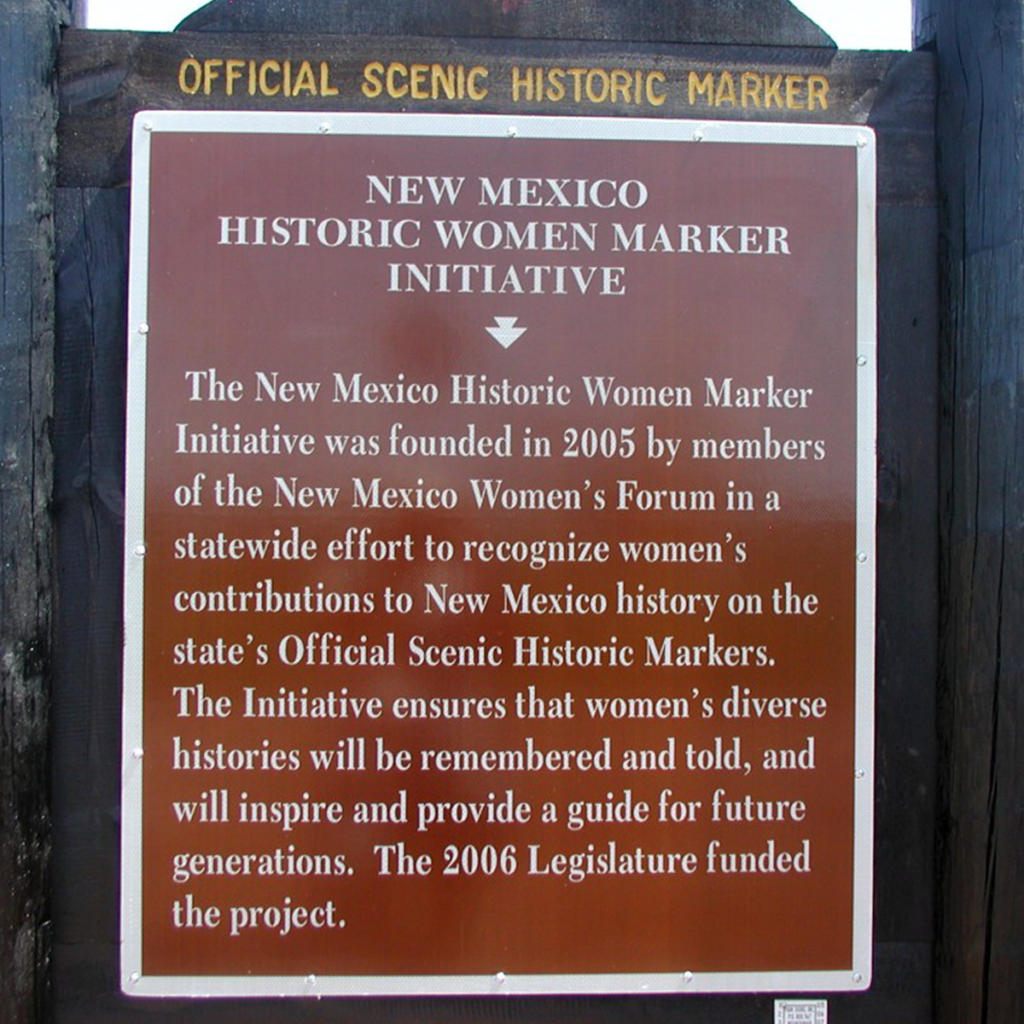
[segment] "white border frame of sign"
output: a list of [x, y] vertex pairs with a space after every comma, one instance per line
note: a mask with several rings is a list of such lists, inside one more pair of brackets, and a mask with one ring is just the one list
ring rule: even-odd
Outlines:
[[[122, 757], [121, 985], [127, 995], [157, 997], [235, 997], [606, 994], [646, 994], [865, 991], [871, 983], [873, 866], [876, 436], [877, 347], [876, 316], [876, 150], [873, 130], [862, 126], [674, 120], [489, 115], [147, 111], [136, 115], [133, 135], [129, 301]], [[448, 137], [672, 141], [702, 145], [750, 143], [856, 147], [858, 182], [857, 273], [857, 388], [856, 665], [853, 962], [849, 971], [763, 972], [562, 975], [326, 976], [145, 976], [142, 972], [143, 577], [145, 561], [145, 422], [148, 274], [150, 142], [155, 131], [220, 133], [345, 134]]]

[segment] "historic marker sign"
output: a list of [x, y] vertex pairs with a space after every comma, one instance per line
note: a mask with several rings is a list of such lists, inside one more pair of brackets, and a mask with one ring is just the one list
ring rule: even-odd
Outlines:
[[138, 994], [670, 992], [865, 988], [870, 981], [874, 464], [874, 144], [869, 130], [833, 127], [496, 117], [142, 114], [135, 135], [126, 586], [124, 988]]

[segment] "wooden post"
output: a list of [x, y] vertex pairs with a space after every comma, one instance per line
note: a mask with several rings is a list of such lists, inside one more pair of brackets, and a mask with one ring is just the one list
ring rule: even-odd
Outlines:
[[50, 507], [52, 476], [49, 438], [53, 373], [53, 200], [56, 120], [55, 67], [60, 25], [67, 20], [67, 7], [59, 0], [0, 0], [0, 625], [0, 1017], [9, 1024], [26, 1024], [44, 1019], [49, 955], [48, 902], [49, 841], [47, 727], [51, 616], [51, 544]]
[[1024, 576], [1024, 163], [1024, 4], [1019, 0], [916, 0], [918, 44], [933, 43], [938, 53], [939, 83], [938, 125], [940, 190], [942, 205], [942, 459], [941, 464], [942, 596], [940, 728], [945, 764], [945, 802], [940, 851], [940, 924], [936, 978], [939, 1021], [973, 1024], [1024, 1020], [1024, 951], [1020, 931], [1024, 913]]

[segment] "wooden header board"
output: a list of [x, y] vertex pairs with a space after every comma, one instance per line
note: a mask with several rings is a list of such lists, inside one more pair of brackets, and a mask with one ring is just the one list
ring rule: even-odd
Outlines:
[[134, 146], [127, 507], [122, 984], [136, 995], [483, 994], [860, 990], [870, 985], [873, 751], [875, 339], [874, 138], [866, 128], [597, 118], [148, 112], [137, 120]]
[[931, 64], [928, 55], [814, 48], [660, 43], [473, 39], [444, 37], [233, 34], [191, 32], [152, 34], [73, 30], [66, 33], [61, 51], [60, 183], [66, 186], [119, 186], [130, 181], [128, 137], [133, 116], [143, 109], [213, 110], [484, 113], [555, 116], [724, 119], [821, 124], [864, 124], [880, 116], [896, 145], [882, 146], [881, 159], [899, 160], [880, 180], [880, 200], [917, 205], [930, 202], [934, 170]]

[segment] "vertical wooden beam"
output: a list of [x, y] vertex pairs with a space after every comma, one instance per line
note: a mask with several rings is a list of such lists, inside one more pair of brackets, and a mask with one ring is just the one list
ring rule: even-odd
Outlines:
[[49, 853], [47, 736], [51, 609], [51, 542], [50, 507], [52, 476], [49, 438], [53, 379], [53, 201], [56, 115], [55, 65], [60, 26], [67, 21], [67, 6], [59, 0], [0, 0], [0, 1018], [8, 1024], [26, 1024], [44, 1019], [48, 958], [47, 898]]
[[944, 817], [940, 838], [940, 928], [936, 974], [936, 1002], [940, 1022], [987, 1024], [1024, 1021], [1024, 731], [1024, 0], [915, 0], [917, 43], [935, 45], [939, 70], [938, 134], [942, 232], [942, 448], [940, 509], [943, 557], [940, 573], [942, 608], [940, 699], [945, 786]]

